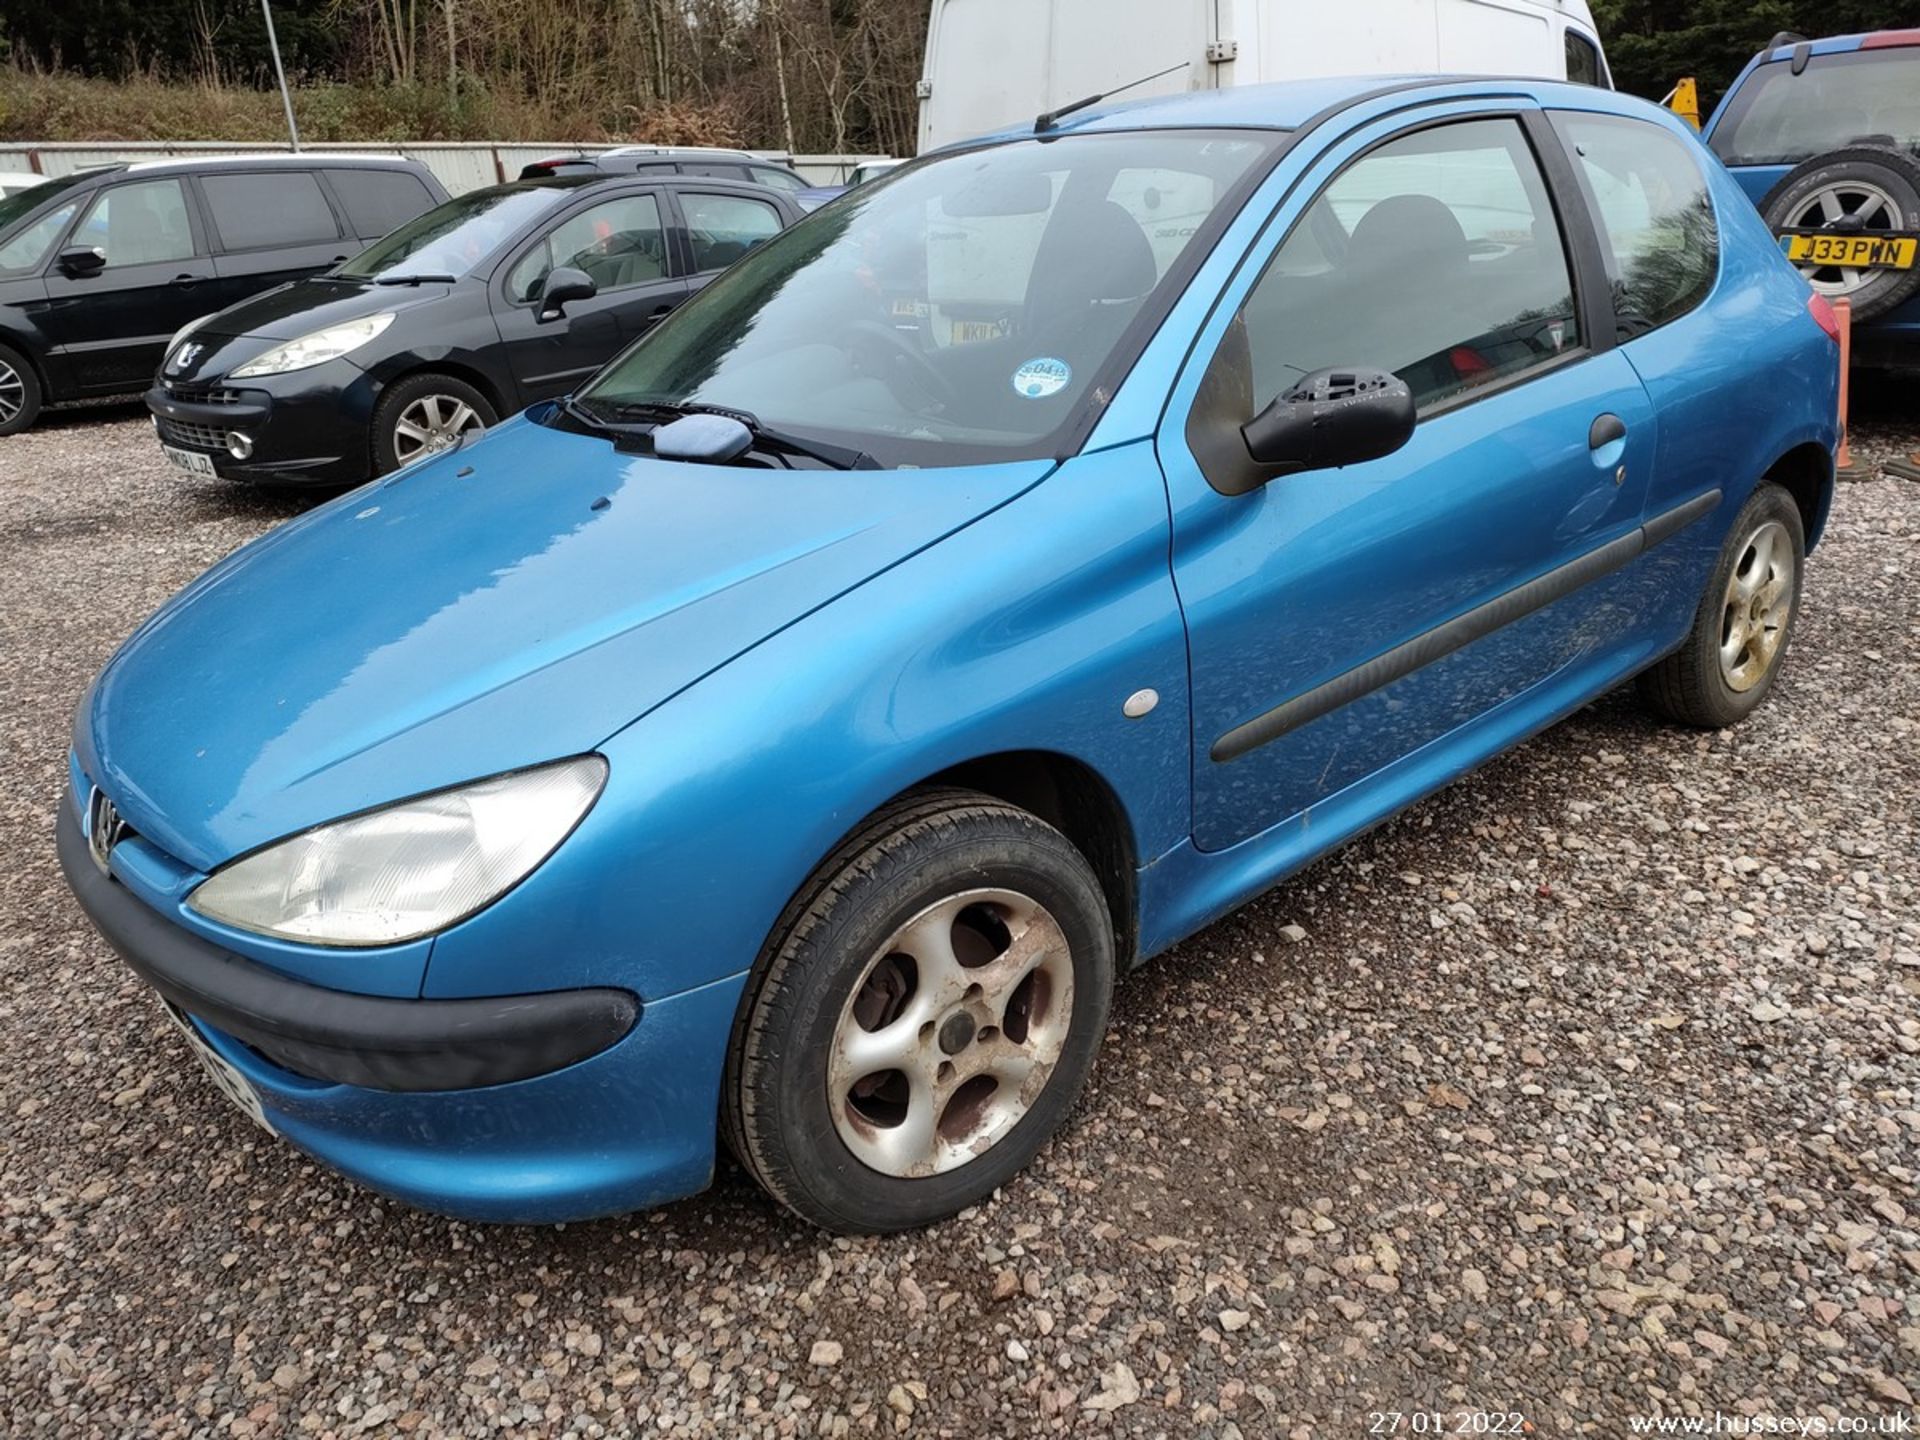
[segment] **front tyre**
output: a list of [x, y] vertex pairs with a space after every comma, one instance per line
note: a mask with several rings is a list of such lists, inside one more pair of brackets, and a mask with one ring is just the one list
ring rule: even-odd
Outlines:
[[767, 1192], [801, 1217], [833, 1232], [888, 1232], [926, 1225], [983, 1200], [1025, 1166], [1061, 1123], [1081, 1089], [1103, 1034], [1116, 970], [1112, 929], [1101, 888], [1086, 860], [1064, 836], [1029, 813], [972, 791], [920, 791], [876, 813], [822, 865], [784, 913], [743, 998], [728, 1056], [722, 1117], [730, 1147]]
[[32, 426], [41, 409], [43, 397], [37, 373], [27, 359], [9, 347], [0, 346], [0, 436], [11, 435]]
[[1640, 693], [1653, 709], [1671, 719], [1702, 728], [1723, 728], [1747, 718], [1769, 694], [1785, 658], [1799, 601], [1805, 553], [1804, 525], [1798, 506], [1782, 486], [1764, 481], [1741, 509], [1724, 544], [1686, 640], [1679, 649], [1640, 676]]
[[452, 376], [429, 371], [407, 376], [387, 389], [375, 409], [372, 431], [372, 456], [375, 475], [382, 475], [453, 446], [469, 431], [482, 430], [496, 423], [498, 417], [491, 403], [473, 385]]

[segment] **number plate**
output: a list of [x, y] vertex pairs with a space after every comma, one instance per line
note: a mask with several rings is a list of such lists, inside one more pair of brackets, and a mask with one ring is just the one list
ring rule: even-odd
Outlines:
[[162, 448], [169, 461], [176, 467], [193, 475], [210, 478], [218, 478], [211, 457], [205, 454], [185, 450], [163, 444]]
[[1797, 263], [1852, 268], [1911, 269], [1916, 263], [1916, 252], [1920, 250], [1920, 240], [1912, 237], [1845, 236], [1839, 235], [1789, 235], [1781, 237], [1781, 244], [1788, 258]]
[[241, 1073], [208, 1044], [184, 1013], [163, 998], [160, 1003], [167, 1016], [185, 1038], [196, 1059], [214, 1086], [255, 1123], [270, 1134], [277, 1134], [267, 1117], [257, 1092]]

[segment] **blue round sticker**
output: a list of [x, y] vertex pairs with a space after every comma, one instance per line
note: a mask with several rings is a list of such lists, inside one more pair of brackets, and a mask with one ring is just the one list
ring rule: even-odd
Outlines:
[[1023, 363], [1012, 375], [1012, 386], [1018, 394], [1029, 399], [1047, 398], [1063, 390], [1071, 381], [1071, 370], [1065, 361], [1052, 357], [1038, 357]]

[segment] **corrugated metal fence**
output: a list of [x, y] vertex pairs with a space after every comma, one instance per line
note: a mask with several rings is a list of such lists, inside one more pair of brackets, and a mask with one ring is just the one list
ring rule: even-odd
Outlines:
[[[324, 153], [401, 154], [423, 162], [454, 195], [516, 176], [523, 165], [559, 154], [598, 152], [613, 147], [567, 143], [477, 142], [431, 142], [415, 144], [370, 144], [328, 143], [304, 145], [302, 151]], [[285, 153], [289, 147], [282, 144], [206, 142], [15, 143], [0, 145], [0, 171], [16, 171], [58, 176], [99, 164], [183, 155], [240, 155], [254, 153]], [[762, 151], [753, 153], [775, 160], [790, 160], [797, 173], [814, 185], [842, 184], [849, 170], [866, 157], [855, 155], [788, 155], [784, 152]]]

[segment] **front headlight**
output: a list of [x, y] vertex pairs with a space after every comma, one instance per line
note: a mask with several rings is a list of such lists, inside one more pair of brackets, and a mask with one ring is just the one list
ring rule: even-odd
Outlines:
[[230, 378], [240, 379], [279, 374], [311, 367], [343, 356], [363, 346], [381, 334], [395, 319], [395, 312], [384, 312], [322, 329], [277, 346], [231, 372]]
[[215, 873], [192, 893], [187, 904], [207, 918], [248, 931], [314, 944], [346, 947], [395, 944], [438, 932], [488, 905], [533, 871], [564, 840], [592, 806], [606, 780], [607, 764], [599, 755], [587, 755], [430, 794], [309, 830], [262, 849]]

